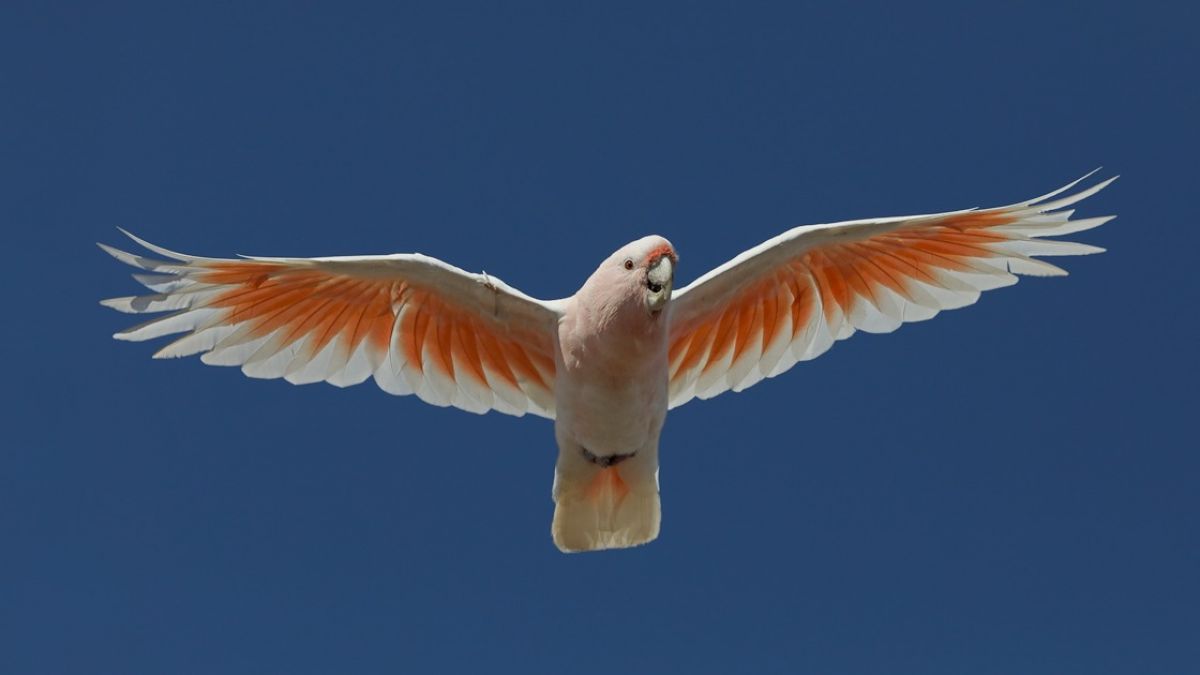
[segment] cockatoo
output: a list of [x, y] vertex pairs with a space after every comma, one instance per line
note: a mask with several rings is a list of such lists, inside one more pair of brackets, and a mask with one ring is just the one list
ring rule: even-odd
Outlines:
[[1057, 276], [1067, 272], [1035, 257], [1097, 253], [1098, 247], [1047, 238], [1096, 228], [1112, 217], [1071, 220], [1070, 206], [1106, 187], [1115, 177], [1072, 193], [1085, 177], [1047, 195], [1010, 206], [796, 227], [749, 250], [675, 291], [678, 255], [667, 238], [651, 235], [629, 243], [607, 257], [572, 297], [551, 301], [536, 300], [488, 274], [473, 274], [422, 254], [309, 258], [206, 258], [175, 253], [125, 233], [163, 260], [132, 254], [101, 244], [114, 258], [149, 273], [133, 275], [153, 294], [104, 300], [101, 304], [128, 313], [172, 312], [115, 334], [115, 339], [137, 341], [183, 333], [153, 356], [163, 358], [197, 355], [208, 365], [238, 366], [249, 377], [350, 386], [372, 378], [386, 392], [478, 413], [494, 410], [518, 416], [530, 413], [553, 420], [558, 450], [552, 494], [555, 506], [551, 530], [554, 543], [564, 552], [630, 547], [654, 540], [660, 532], [659, 437], [668, 411], [691, 400], [743, 389], [819, 355], [859, 330], [880, 334], [977, 301], [982, 291], [1014, 284], [1018, 275]]

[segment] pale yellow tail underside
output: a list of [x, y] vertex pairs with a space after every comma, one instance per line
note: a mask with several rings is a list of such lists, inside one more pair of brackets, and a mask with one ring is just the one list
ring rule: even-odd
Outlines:
[[621, 473], [621, 464], [605, 468], [595, 467], [590, 475], [571, 478], [560, 475], [557, 487], [556, 506], [552, 526], [552, 536], [557, 547], [564, 552], [573, 552], [632, 547], [654, 540], [659, 534], [661, 516], [659, 495], [654, 481], [643, 481], [631, 485]]

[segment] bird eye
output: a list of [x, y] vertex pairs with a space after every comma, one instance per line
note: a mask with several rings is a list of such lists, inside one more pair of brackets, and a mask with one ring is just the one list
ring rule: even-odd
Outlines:
[[634, 262], [630, 259], [627, 258], [624, 262], [623, 265], [626, 270], [632, 270], [634, 267]]

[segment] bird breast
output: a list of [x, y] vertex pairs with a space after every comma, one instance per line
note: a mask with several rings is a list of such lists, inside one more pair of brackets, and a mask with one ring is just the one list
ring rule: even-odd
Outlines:
[[668, 369], [665, 321], [662, 329], [629, 333], [618, 329], [596, 331], [569, 316], [559, 326], [559, 368], [556, 380], [556, 418], [558, 426], [590, 451], [599, 455], [624, 454], [646, 447], [660, 430], [667, 409]]

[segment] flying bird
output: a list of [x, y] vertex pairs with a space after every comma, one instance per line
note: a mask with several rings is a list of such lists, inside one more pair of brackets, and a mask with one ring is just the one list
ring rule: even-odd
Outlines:
[[655, 540], [660, 531], [659, 438], [668, 411], [691, 400], [743, 389], [821, 354], [858, 330], [880, 334], [975, 302], [983, 291], [1016, 283], [1018, 275], [1059, 276], [1067, 273], [1038, 257], [1097, 253], [1098, 247], [1048, 238], [1096, 228], [1112, 217], [1072, 218], [1071, 206], [1105, 188], [1115, 177], [1074, 192], [1089, 175], [1042, 197], [1002, 207], [796, 227], [741, 254], [675, 291], [678, 256], [671, 242], [655, 234], [631, 242], [607, 257], [572, 297], [550, 301], [536, 299], [487, 274], [473, 274], [423, 254], [307, 258], [207, 258], [176, 253], [124, 233], [159, 258], [137, 255], [100, 244], [113, 257], [145, 272], [133, 275], [152, 294], [103, 300], [101, 304], [126, 313], [171, 313], [114, 334], [115, 339], [137, 341], [182, 333], [153, 356], [161, 359], [199, 354], [206, 365], [239, 366], [248, 377], [350, 386], [372, 378], [383, 391], [474, 412], [530, 413], [553, 420], [558, 452], [552, 493], [555, 504], [551, 533], [558, 548], [567, 552], [629, 547]]

